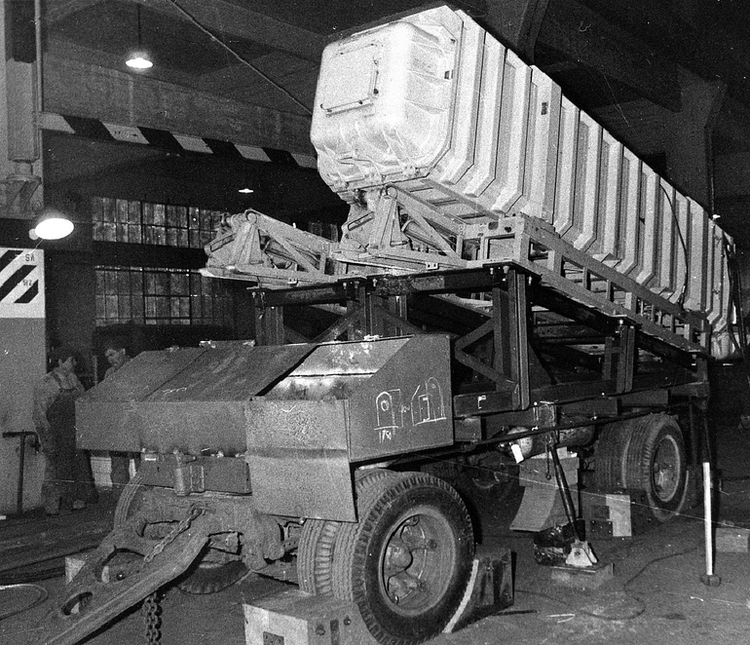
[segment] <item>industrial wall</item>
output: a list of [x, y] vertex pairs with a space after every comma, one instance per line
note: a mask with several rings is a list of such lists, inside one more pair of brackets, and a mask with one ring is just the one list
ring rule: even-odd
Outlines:
[[[45, 305], [44, 282], [44, 253], [39, 250], [0, 247], [0, 431], [3, 435], [0, 439], [0, 514], [16, 513], [18, 504], [21, 436], [5, 436], [9, 433], [35, 430], [31, 416], [34, 385], [46, 372]], [[33, 437], [27, 437], [26, 442], [22, 505], [25, 510], [39, 505], [44, 465], [44, 457], [35, 451]]]

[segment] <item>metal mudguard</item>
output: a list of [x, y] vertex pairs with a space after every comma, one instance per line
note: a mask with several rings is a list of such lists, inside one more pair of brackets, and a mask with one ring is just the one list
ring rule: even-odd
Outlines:
[[449, 340], [446, 334], [417, 336], [320, 345], [291, 373], [263, 398], [255, 398], [248, 402], [248, 453], [253, 491], [258, 509], [263, 512], [351, 521], [355, 519], [349, 463], [374, 460], [449, 445], [453, 442], [453, 430]]

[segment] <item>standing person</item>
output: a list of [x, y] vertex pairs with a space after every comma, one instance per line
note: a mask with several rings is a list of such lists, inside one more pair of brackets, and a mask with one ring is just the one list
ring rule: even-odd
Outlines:
[[58, 514], [62, 508], [69, 510], [80, 510], [88, 503], [95, 503], [97, 499], [88, 453], [76, 448], [75, 413], [75, 400], [85, 391], [74, 371], [77, 363], [74, 353], [70, 348], [61, 347], [50, 351], [50, 370], [35, 387], [33, 418], [46, 460], [45, 476], [42, 488], [42, 502], [48, 515]]
[[[110, 451], [109, 453], [111, 468], [110, 476], [115, 494], [119, 495], [125, 485], [129, 482], [130, 476], [130, 460], [132, 456], [138, 459], [138, 455], [131, 455], [130, 453]], [[106, 370], [104, 379], [108, 378], [128, 362], [131, 358], [128, 354], [124, 342], [116, 338], [110, 340], [105, 346], [104, 351], [104, 355], [111, 366]]]
[[105, 345], [104, 355], [111, 366], [105, 371], [105, 378], [108, 377], [129, 361], [131, 357], [128, 354], [123, 342], [117, 339], [113, 339]]

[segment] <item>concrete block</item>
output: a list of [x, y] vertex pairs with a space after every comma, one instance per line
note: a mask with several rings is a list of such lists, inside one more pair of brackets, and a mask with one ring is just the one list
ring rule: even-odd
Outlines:
[[327, 596], [310, 595], [297, 589], [293, 589], [255, 600], [250, 604], [243, 604], [245, 623], [246, 645], [376, 645], [375, 641], [366, 629], [355, 605]]
[[587, 525], [587, 535], [592, 539], [632, 537], [631, 497], [627, 492], [617, 493], [594, 491], [581, 491], [581, 503], [582, 515]]

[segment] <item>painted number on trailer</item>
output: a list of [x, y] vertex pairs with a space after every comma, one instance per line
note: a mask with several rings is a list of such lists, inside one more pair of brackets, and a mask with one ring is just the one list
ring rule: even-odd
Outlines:
[[415, 389], [407, 404], [405, 404], [402, 390], [398, 388], [380, 392], [375, 399], [377, 424], [375, 429], [377, 433], [381, 444], [395, 440], [398, 436], [398, 432], [404, 428], [406, 418], [409, 429], [446, 419], [444, 395], [437, 378], [429, 377]]

